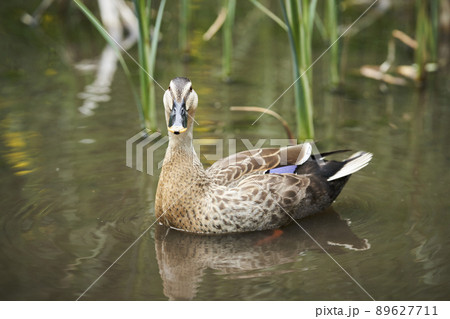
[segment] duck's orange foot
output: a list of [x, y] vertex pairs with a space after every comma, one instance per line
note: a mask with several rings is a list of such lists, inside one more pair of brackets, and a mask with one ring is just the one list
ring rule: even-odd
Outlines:
[[255, 245], [258, 246], [269, 243], [270, 242], [280, 237], [283, 233], [283, 231], [279, 229], [275, 229], [271, 235], [258, 241], [257, 241]]

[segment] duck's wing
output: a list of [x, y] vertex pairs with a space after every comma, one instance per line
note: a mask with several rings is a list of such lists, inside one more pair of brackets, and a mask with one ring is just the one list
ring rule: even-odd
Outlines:
[[301, 165], [310, 157], [312, 148], [309, 143], [306, 143], [297, 145], [280, 148], [268, 148], [244, 151], [230, 156], [216, 162], [206, 170], [208, 174], [218, 185], [226, 185], [238, 181], [248, 175], [257, 174], [261, 174], [273, 168], [291, 165]]
[[[234, 188], [227, 188], [228, 192], [224, 193], [220, 200], [225, 203], [224, 208], [221, 212], [224, 216], [230, 214], [230, 220], [235, 220], [239, 222], [239, 226], [241, 231], [257, 230], [278, 228], [291, 222], [292, 218], [297, 219], [308, 215], [319, 210], [323, 205], [320, 207], [317, 206], [318, 199], [322, 200], [321, 194], [312, 194], [311, 187], [321, 186], [308, 176], [291, 174], [263, 174], [259, 175], [252, 175], [243, 177]], [[315, 200], [312, 195], [318, 195]], [[212, 200], [218, 200], [216, 197]]]

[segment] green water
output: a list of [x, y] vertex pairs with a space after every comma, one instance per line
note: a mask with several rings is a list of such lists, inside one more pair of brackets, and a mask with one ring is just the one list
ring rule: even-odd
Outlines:
[[[167, 229], [154, 223], [154, 198], [159, 174], [151, 176], [126, 166], [125, 141], [139, 132], [139, 119], [129, 84], [120, 68], [116, 71], [108, 101], [98, 103], [91, 116], [82, 115], [78, 109], [84, 102], [78, 95], [94, 80], [95, 72], [82, 73], [73, 66], [81, 60], [97, 58], [103, 48], [103, 41], [73, 6], [61, 4], [50, 9], [39, 28], [30, 28], [20, 23], [21, 13], [34, 10], [39, 1], [0, 3], [0, 205], [0, 300], [75, 300], [120, 256], [119, 260], [83, 295], [82, 300], [156, 300], [179, 299], [210, 300], [370, 300], [369, 296], [332, 260], [338, 262], [375, 300], [448, 300], [450, 296], [449, 211], [449, 108], [450, 84], [447, 67], [430, 76], [427, 89], [421, 93], [412, 87], [389, 87], [388, 93], [380, 93], [379, 83], [355, 75], [355, 69], [364, 64], [380, 64], [385, 58], [387, 38], [391, 30], [399, 25], [407, 32], [414, 30], [412, 8], [395, 7], [345, 43], [346, 91], [341, 95], [333, 95], [327, 90], [328, 60], [326, 55], [313, 67], [316, 135], [319, 149], [323, 151], [343, 148], [371, 151], [375, 157], [370, 165], [353, 176], [331, 209], [300, 222], [301, 228], [294, 224], [284, 229], [282, 236], [269, 241], [270, 232], [210, 237], [196, 236]], [[156, 67], [157, 80], [165, 88], [173, 77], [183, 75], [191, 78], [200, 100], [194, 134], [197, 139], [247, 138], [255, 144], [258, 139], [286, 138], [284, 131], [277, 121], [266, 115], [252, 125], [258, 114], [230, 112], [229, 105], [269, 106], [292, 82], [290, 55], [286, 36], [278, 26], [246, 4], [237, 13], [232, 85], [221, 83], [221, 34], [206, 43], [200, 38], [215, 18], [216, 6], [193, 0], [196, 19], [191, 27], [192, 59], [184, 64], [177, 50], [177, 24], [163, 23], [163, 35]], [[291, 89], [272, 107], [294, 127], [294, 93]], [[157, 90], [158, 118], [163, 134], [162, 90]], [[413, 54], [405, 48], [399, 50], [397, 58], [410, 64]], [[316, 58], [327, 46], [318, 39], [314, 49]], [[362, 8], [354, 8], [346, 18], [347, 24], [355, 19]], [[164, 149], [158, 149], [154, 157], [158, 163], [164, 157]], [[176, 10], [172, 8], [166, 21], [176, 21]], [[147, 232], [123, 255], [124, 251], [148, 228]], [[238, 151], [245, 147], [237, 143]]]

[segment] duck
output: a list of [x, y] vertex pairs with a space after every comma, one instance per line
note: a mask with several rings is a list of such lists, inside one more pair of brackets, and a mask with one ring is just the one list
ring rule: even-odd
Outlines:
[[325, 210], [334, 202], [351, 175], [368, 165], [373, 156], [370, 152], [358, 151], [343, 161], [327, 160], [328, 155], [347, 151], [335, 151], [323, 154], [312, 154], [312, 144], [307, 142], [296, 145], [277, 148], [263, 148], [244, 151], [231, 155], [212, 164], [205, 170], [194, 149], [193, 140], [193, 129], [198, 101], [198, 96], [188, 78], [178, 77], [171, 80], [168, 89], [164, 92], [163, 101], [169, 140], [161, 170], [155, 198], [155, 215], [160, 224], [183, 231], [202, 234], [217, 234], [246, 232], [278, 229], [292, 222]]

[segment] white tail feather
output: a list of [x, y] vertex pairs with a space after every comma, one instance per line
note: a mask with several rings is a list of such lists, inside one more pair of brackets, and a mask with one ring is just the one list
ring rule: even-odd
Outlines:
[[373, 154], [372, 153], [364, 152], [361, 151], [354, 154], [350, 157], [349, 156], [348, 160], [352, 160], [346, 164], [337, 172], [332, 176], [327, 179], [327, 181], [332, 181], [354, 173], [358, 171], [368, 165], [373, 156]]
[[300, 165], [307, 161], [310, 157], [312, 152], [312, 147], [310, 143], [305, 142], [303, 145], [296, 162], [295, 164], [298, 165]]

